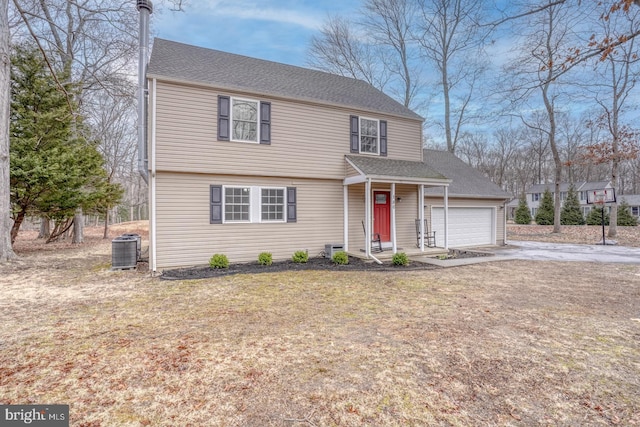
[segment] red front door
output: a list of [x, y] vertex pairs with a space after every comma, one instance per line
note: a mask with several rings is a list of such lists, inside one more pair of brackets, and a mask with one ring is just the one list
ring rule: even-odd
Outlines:
[[374, 202], [373, 215], [374, 219], [373, 228], [373, 233], [379, 233], [382, 241], [391, 241], [390, 230], [390, 220], [391, 214], [390, 197], [390, 193], [385, 191], [374, 191]]

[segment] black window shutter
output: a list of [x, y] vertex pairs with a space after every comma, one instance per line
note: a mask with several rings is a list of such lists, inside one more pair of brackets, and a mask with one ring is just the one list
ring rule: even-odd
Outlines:
[[222, 223], [222, 186], [218, 185], [210, 185], [210, 224], [217, 224]]
[[379, 125], [380, 123], [380, 155], [383, 156], [387, 156], [387, 121], [380, 120]]
[[260, 102], [260, 144], [267, 144], [267, 145], [271, 143], [271, 102]]
[[231, 138], [229, 137], [230, 123], [230, 97], [219, 95], [218, 98], [218, 140], [223, 140], [227, 141]]
[[350, 116], [350, 153], [359, 153], [359, 121], [358, 116]]
[[297, 200], [296, 187], [287, 187], [287, 222], [297, 222]]

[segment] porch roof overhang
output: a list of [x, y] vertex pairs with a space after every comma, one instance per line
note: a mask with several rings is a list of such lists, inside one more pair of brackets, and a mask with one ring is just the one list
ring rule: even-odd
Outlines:
[[410, 161], [406, 160], [390, 159], [382, 157], [364, 156], [346, 155], [345, 159], [348, 164], [353, 167], [357, 174], [352, 176], [347, 177], [343, 180], [344, 185], [350, 185], [362, 183], [368, 180], [372, 182], [381, 182], [401, 184], [411, 184], [429, 186], [447, 187], [452, 181], [438, 172], [430, 168], [424, 163], [420, 161]]

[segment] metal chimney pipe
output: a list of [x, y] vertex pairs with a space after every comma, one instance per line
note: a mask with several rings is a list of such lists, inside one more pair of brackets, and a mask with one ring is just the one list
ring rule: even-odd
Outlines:
[[137, 107], [138, 117], [138, 170], [144, 181], [148, 184], [148, 164], [147, 141], [147, 116], [148, 94], [148, 86], [146, 76], [146, 72], [148, 60], [149, 32], [149, 21], [150, 15], [153, 11], [151, 0], [137, 0], [137, 8], [139, 12], [139, 49], [138, 84], [138, 103]]

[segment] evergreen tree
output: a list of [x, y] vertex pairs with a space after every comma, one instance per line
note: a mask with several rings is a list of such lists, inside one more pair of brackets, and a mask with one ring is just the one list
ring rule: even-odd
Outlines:
[[539, 225], [554, 225], [554, 203], [552, 194], [549, 189], [546, 189], [543, 195], [537, 212], [535, 216], [535, 222]]
[[[102, 158], [95, 146], [80, 137], [82, 121], [69, 115], [76, 108], [69, 108], [69, 102], [73, 102], [73, 86], [66, 85], [64, 94], [46, 66], [39, 50], [27, 45], [14, 47], [12, 61], [12, 73], [10, 131], [10, 181], [14, 223], [11, 232], [11, 241], [15, 241], [21, 225], [27, 215], [40, 215], [56, 221], [56, 227], [49, 240], [53, 240], [67, 229], [77, 208], [81, 207], [92, 208], [101, 197], [101, 193], [108, 190]], [[58, 81], [69, 80], [59, 76]]]
[[638, 226], [637, 218], [632, 215], [629, 204], [623, 199], [621, 204], [618, 207], [617, 226]]
[[[586, 221], [586, 225], [602, 225], [602, 217], [603, 207], [597, 206], [599, 205], [595, 205], [591, 210], [587, 216]], [[609, 225], [610, 217], [605, 207], [604, 218], [604, 225]]]
[[516, 224], [530, 224], [532, 219], [530, 211], [526, 201], [526, 195], [524, 192], [520, 195], [518, 206], [516, 210], [514, 220]]
[[561, 213], [561, 225], [585, 225], [585, 220], [582, 214], [580, 205], [577, 193], [572, 183], [568, 190], [567, 196], [563, 205]]

